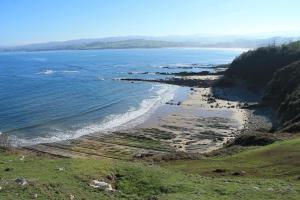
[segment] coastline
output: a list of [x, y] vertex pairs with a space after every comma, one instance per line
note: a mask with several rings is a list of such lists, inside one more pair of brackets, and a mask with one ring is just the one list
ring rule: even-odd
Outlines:
[[[152, 119], [146, 121], [140, 128], [154, 128], [163, 132], [168, 132], [176, 136], [169, 140], [164, 141], [174, 148], [178, 151], [190, 153], [207, 153], [220, 148], [226, 143], [237, 136], [244, 127], [247, 121], [248, 111], [242, 109], [238, 106], [239, 102], [220, 99], [214, 99], [214, 103], [210, 102], [213, 97], [212, 88], [192, 87], [187, 92], [185, 99], [182, 101], [173, 100], [162, 113], [152, 116]], [[207, 75], [209, 76], [186, 76], [182, 79], [203, 80], [215, 80], [220, 77]]]
[[[70, 157], [102, 157], [115, 159], [128, 160], [147, 157], [151, 158], [177, 156], [178, 153], [186, 155], [199, 155], [219, 149], [225, 144], [239, 135], [246, 125], [256, 119], [256, 116], [249, 118], [251, 112], [240, 107], [240, 101], [229, 99], [233, 96], [228, 96], [219, 94], [222, 98], [218, 97], [211, 87], [190, 87], [180, 86], [178, 90], [179, 94], [174, 99], [159, 107], [153, 112], [149, 116], [144, 122], [136, 125], [124, 127], [108, 133], [99, 132], [82, 136], [78, 138], [50, 143], [46, 143], [23, 147], [32, 152], [47, 153], [55, 156]], [[184, 80], [190, 80], [215, 81], [220, 77], [216, 76], [209, 76], [188, 76], [181, 78]], [[135, 123], [136, 118], [129, 123]]]

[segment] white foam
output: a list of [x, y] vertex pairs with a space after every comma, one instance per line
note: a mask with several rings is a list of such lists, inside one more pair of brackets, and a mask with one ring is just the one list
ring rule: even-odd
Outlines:
[[57, 73], [61, 73], [59, 74], [63, 73], [67, 73], [65, 74], [72, 73], [77, 73], [80, 71], [72, 70], [66, 70], [58, 71], [50, 69], [45, 69], [47, 70], [44, 70], [40, 72], [36, 73], [38, 74], [47, 75], [51, 75]]
[[80, 71], [72, 70], [65, 70], [61, 72], [65, 73], [78, 73]]
[[144, 99], [137, 108], [133, 107], [129, 109], [126, 113], [118, 114], [114, 114], [106, 117], [101, 123], [97, 124], [90, 124], [84, 127], [74, 131], [67, 131], [55, 130], [53, 135], [49, 137], [38, 137], [30, 140], [26, 139], [16, 139], [16, 145], [23, 146], [36, 144], [41, 143], [48, 143], [78, 138], [78, 137], [98, 132], [105, 133], [112, 131], [115, 131], [122, 128], [131, 126], [135, 126], [141, 123], [146, 120], [146, 118], [160, 106], [173, 99], [178, 86], [164, 85], [158, 84], [160, 85], [155, 85], [150, 88], [149, 91], [151, 94], [155, 90], [154, 95], [147, 99]]
[[50, 75], [56, 73], [56, 71], [55, 70], [47, 69], [48, 70], [44, 70], [36, 74]]
[[31, 60], [43, 62], [48, 60], [45, 58], [39, 57], [34, 58], [28, 59]]

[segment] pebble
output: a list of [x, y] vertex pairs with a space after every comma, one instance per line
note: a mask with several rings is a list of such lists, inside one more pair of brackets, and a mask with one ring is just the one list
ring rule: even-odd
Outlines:
[[62, 171], [66, 170], [62, 167], [57, 168], [58, 171]]
[[25, 157], [26, 156], [21, 156], [20, 159], [22, 161], [24, 161]]
[[15, 183], [21, 186], [24, 186], [28, 184], [27, 180], [26, 179], [22, 177], [23, 178], [19, 178], [15, 179]]

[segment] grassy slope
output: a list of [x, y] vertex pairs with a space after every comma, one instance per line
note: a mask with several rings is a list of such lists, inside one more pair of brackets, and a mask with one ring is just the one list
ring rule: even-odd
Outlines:
[[182, 170], [189, 173], [195, 173], [203, 175], [216, 175], [216, 173], [212, 173], [213, 169], [221, 168], [227, 171], [221, 176], [228, 174], [238, 171], [246, 171], [246, 177], [254, 177], [277, 178], [287, 178], [296, 179], [298, 174], [300, 176], [300, 138], [281, 142], [277, 142], [273, 144], [264, 147], [251, 149], [231, 156], [219, 157], [209, 157], [205, 159], [200, 160], [180, 161], [175, 161], [167, 163], [166, 166]]
[[[164, 163], [160, 166], [134, 162], [121, 162], [113, 160], [73, 159], [63, 159], [32, 156], [26, 156], [24, 161], [20, 160], [20, 154], [14, 154], [0, 153], [0, 187], [0, 199], [33, 199], [34, 194], [38, 194], [38, 199], [69, 199], [70, 194], [74, 195], [76, 199], [147, 199], [156, 195], [160, 199], [284, 199], [300, 199], [300, 182], [297, 177], [300, 173], [300, 138], [288, 141], [280, 142], [264, 147], [249, 150], [230, 156], [211, 158], [193, 161], [174, 161]], [[116, 181], [110, 181], [120, 192], [110, 194], [93, 189], [88, 184], [90, 180], [99, 179], [109, 182], [105, 177], [109, 174], [114, 174], [118, 177]], [[13, 180], [19, 177], [24, 177], [29, 181], [29, 185], [22, 187], [15, 184]], [[246, 170], [245, 176], [231, 176], [232, 171]], [[211, 172], [218, 167], [229, 170], [221, 175]], [[65, 171], [58, 171], [57, 167], [64, 167]], [[4, 170], [10, 168], [9, 172]]]

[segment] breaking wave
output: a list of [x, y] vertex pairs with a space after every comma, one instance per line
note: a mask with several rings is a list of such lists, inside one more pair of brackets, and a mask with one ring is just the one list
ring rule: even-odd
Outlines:
[[[126, 128], [140, 124], [147, 119], [148, 116], [160, 106], [173, 99], [178, 86], [164, 85], [155, 85], [148, 91], [154, 94], [148, 98], [143, 100], [137, 107], [130, 108], [127, 112], [119, 114], [113, 114], [108, 116], [101, 122], [87, 125], [74, 131], [69, 131], [55, 130], [50, 136], [46, 137], [39, 137], [31, 139], [14, 138], [15, 145], [21, 146], [25, 146], [42, 143], [48, 143], [77, 138], [81, 136], [95, 133], [100, 132], [104, 134], [111, 131], [115, 131], [122, 128], [126, 127]], [[134, 121], [134, 123], [131, 122]]]

